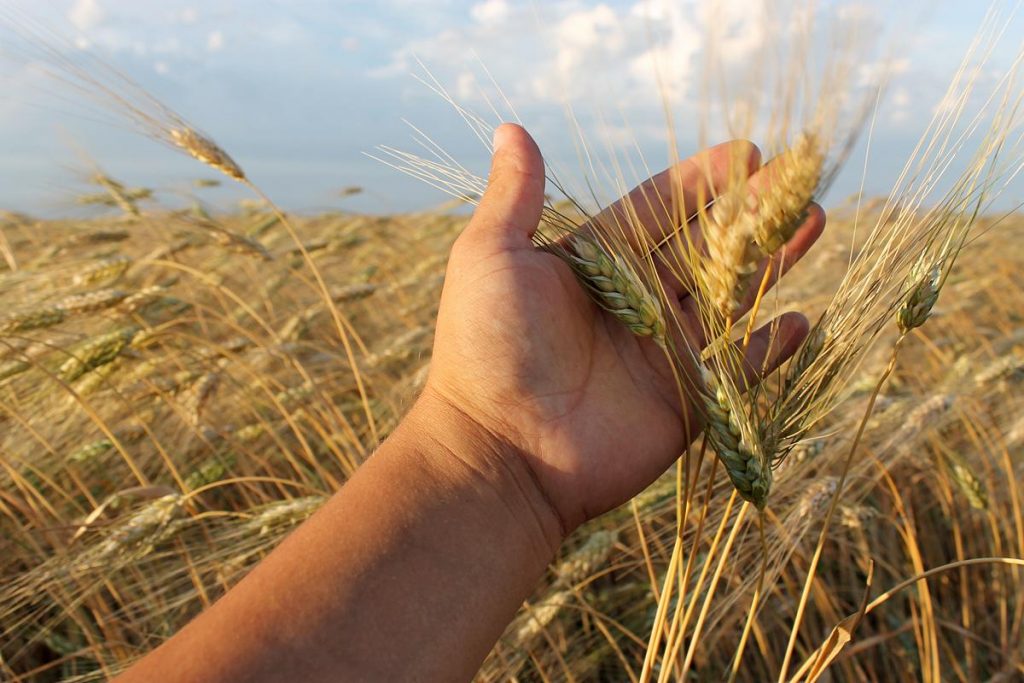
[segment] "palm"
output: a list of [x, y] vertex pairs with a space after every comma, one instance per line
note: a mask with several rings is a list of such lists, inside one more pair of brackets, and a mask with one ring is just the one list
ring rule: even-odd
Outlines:
[[[523, 441], [514, 445], [530, 455], [530, 465], [544, 488], [559, 490], [568, 517], [587, 519], [623, 501], [663, 472], [686, 444], [686, 424], [693, 419], [689, 404], [681, 405], [676, 385], [662, 351], [652, 341], [639, 338], [596, 306], [579, 286], [571, 270], [555, 256], [541, 252], [520, 251], [474, 262], [456, 281], [446, 286], [438, 332], [451, 341], [441, 353], [459, 353], [457, 361], [473, 379], [474, 405], [486, 406], [488, 415], [474, 416], [485, 421], [498, 421]], [[483, 357], [475, 350], [490, 349]]]
[[[431, 385], [495, 434], [508, 434], [568, 526], [572, 526], [626, 501], [663, 473], [699, 430], [692, 399], [682, 393], [662, 350], [652, 341], [638, 336], [597, 306], [578, 283], [573, 272], [557, 256], [532, 248], [528, 228], [522, 235], [506, 234], [501, 240], [481, 239], [474, 224], [490, 219], [482, 207], [452, 253], [438, 320], [437, 340]], [[756, 368], [782, 361], [798, 345], [805, 322], [784, 315], [782, 331], [773, 338], [782, 345], [770, 353], [768, 329], [755, 336], [749, 351]], [[685, 294], [677, 280], [662, 282], [671, 297], [670, 312], [690, 339], [704, 338], [696, 316], [686, 315]], [[810, 246], [821, 230], [824, 217], [815, 213], [793, 239], [789, 256], [775, 271], [781, 272]], [[536, 218], [527, 215], [522, 224], [536, 226]], [[649, 183], [636, 191], [650, 191]]]

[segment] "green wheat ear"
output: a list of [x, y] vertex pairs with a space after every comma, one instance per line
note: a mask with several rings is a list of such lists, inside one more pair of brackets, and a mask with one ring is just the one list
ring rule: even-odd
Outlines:
[[602, 308], [606, 310], [639, 336], [651, 338], [663, 347], [666, 343], [666, 327], [661, 303], [634, 271], [621, 257], [611, 255], [594, 239], [577, 234], [572, 240], [573, 249], [565, 258], [587, 290]]
[[927, 321], [938, 298], [941, 285], [941, 270], [936, 267], [922, 273], [920, 271], [912, 274], [915, 280], [904, 302], [897, 313], [897, 324], [902, 334], [921, 326]]
[[751, 424], [746, 415], [733, 407], [740, 404], [737, 397], [730, 397], [725, 387], [709, 369], [701, 368], [702, 377], [705, 386], [701, 393], [703, 410], [707, 424], [705, 430], [708, 442], [724, 466], [732, 484], [741, 497], [752, 503], [760, 510], [765, 507], [773, 483], [773, 473], [764, 452], [757, 425]]

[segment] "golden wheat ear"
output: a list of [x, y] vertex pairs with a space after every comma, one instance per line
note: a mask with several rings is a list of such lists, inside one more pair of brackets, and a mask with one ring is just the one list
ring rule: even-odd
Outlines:
[[762, 171], [768, 174], [768, 189], [759, 195], [754, 233], [754, 239], [763, 255], [771, 256], [781, 249], [789, 240], [806, 217], [807, 208], [820, 192], [826, 159], [824, 146], [819, 136], [810, 131], [798, 136], [795, 142], [783, 152], [771, 159]]
[[698, 297], [709, 304], [708, 308], [724, 319], [731, 319], [741, 306], [751, 288], [751, 278], [765, 258], [773, 256], [789, 241], [806, 218], [809, 207], [821, 189], [826, 157], [820, 138], [812, 133], [799, 135], [794, 144], [765, 164], [752, 181], [759, 187], [750, 186], [745, 175], [731, 181], [732, 187], [716, 198], [709, 209], [699, 213], [706, 253], [690, 256], [699, 266]]
[[246, 175], [239, 165], [218, 145], [211, 139], [191, 128], [185, 127], [175, 127], [168, 130], [169, 135], [174, 144], [199, 161], [213, 168], [238, 181], [246, 181]]

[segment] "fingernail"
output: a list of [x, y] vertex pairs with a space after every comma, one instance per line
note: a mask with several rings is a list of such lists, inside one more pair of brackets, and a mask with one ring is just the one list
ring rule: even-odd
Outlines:
[[509, 128], [503, 124], [494, 130], [492, 141], [492, 147], [493, 153], [497, 153], [502, 146], [507, 142], [509, 133]]

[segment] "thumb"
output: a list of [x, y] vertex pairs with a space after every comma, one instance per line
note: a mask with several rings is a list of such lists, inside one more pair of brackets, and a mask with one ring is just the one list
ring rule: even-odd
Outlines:
[[503, 124], [495, 130], [493, 141], [493, 157], [486, 190], [466, 230], [471, 239], [489, 242], [501, 248], [514, 249], [532, 247], [532, 237], [538, 226], [544, 202], [544, 165], [540, 151], [533, 139], [522, 127], [514, 124]]

